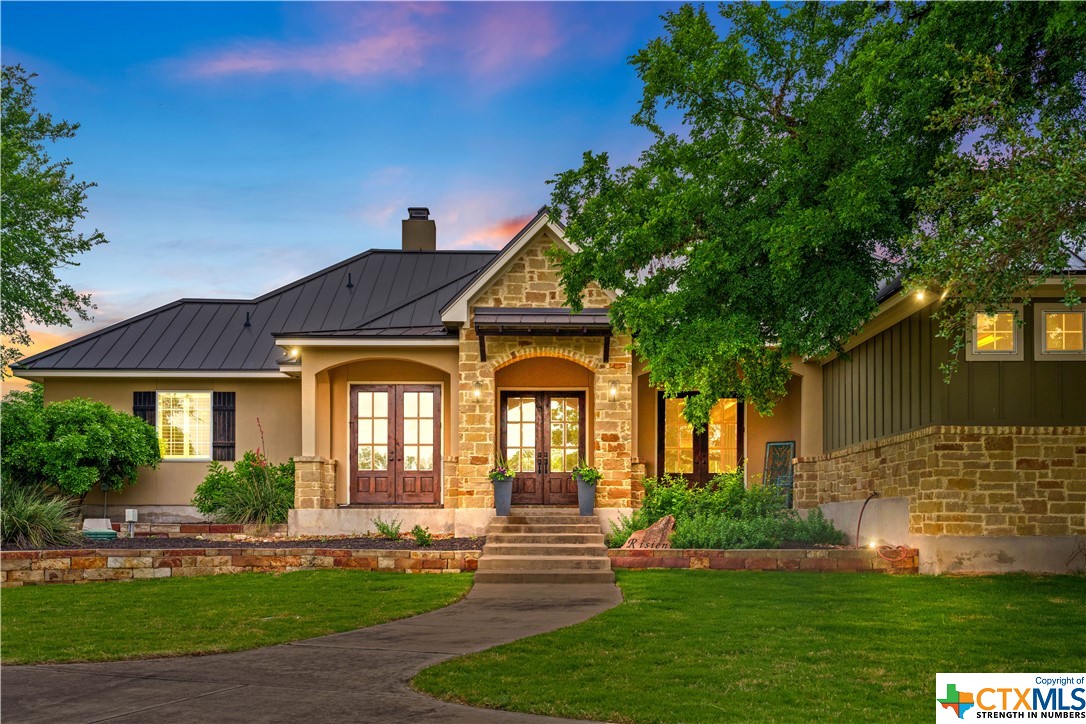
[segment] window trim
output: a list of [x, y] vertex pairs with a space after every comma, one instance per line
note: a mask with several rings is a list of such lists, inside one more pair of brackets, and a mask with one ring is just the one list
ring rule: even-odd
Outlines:
[[965, 357], [967, 362], [991, 362], [1024, 361], [1024, 338], [1023, 331], [1024, 313], [1023, 304], [1010, 304], [997, 310], [996, 313], [1014, 313], [1014, 328], [1013, 333], [1014, 349], [1010, 351], [979, 351], [975, 349], [976, 327], [976, 313], [971, 320], [967, 332], [967, 343], [965, 347]]
[[1044, 314], [1052, 311], [1083, 314], [1085, 326], [1086, 324], [1086, 302], [1070, 307], [1061, 302], [1034, 303], [1033, 321], [1034, 325], [1034, 360], [1047, 362], [1062, 361], [1086, 361], [1086, 349], [1078, 351], [1045, 350], [1044, 345], [1045, 341]]
[[207, 422], [208, 434], [208, 456], [171, 456], [163, 454], [161, 459], [165, 462], [192, 462], [205, 463], [213, 461], [214, 441], [214, 405], [213, 390], [156, 390], [156, 410], [155, 424], [156, 434], [161, 446], [162, 442], [161, 427], [161, 416], [163, 408], [160, 397], [164, 394], [170, 394], [174, 395], [183, 394], [204, 394], [208, 395], [210, 417]]

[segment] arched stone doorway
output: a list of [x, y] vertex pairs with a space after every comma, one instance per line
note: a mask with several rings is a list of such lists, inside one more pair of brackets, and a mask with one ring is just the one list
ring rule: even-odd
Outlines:
[[566, 358], [534, 356], [510, 362], [495, 371], [497, 438], [497, 447], [514, 474], [513, 503], [519, 505], [576, 505], [578, 493], [571, 472], [580, 460], [588, 460], [591, 437], [589, 428], [592, 418], [590, 407], [593, 403], [594, 371]]

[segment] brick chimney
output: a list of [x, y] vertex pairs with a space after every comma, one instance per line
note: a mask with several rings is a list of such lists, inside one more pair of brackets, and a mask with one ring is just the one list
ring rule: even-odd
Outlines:
[[429, 218], [429, 209], [425, 207], [408, 207], [408, 218], [402, 221], [402, 251], [436, 251], [436, 223]]

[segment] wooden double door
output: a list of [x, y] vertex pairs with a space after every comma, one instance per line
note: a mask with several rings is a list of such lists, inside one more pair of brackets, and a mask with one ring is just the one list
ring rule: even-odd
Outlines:
[[441, 434], [441, 390], [439, 385], [387, 385], [352, 385], [350, 389], [350, 500], [352, 504], [435, 504], [440, 502]]
[[502, 391], [501, 396], [500, 447], [513, 474], [512, 503], [516, 505], [573, 505], [577, 503], [577, 487], [572, 475], [573, 468], [585, 457], [585, 392], [536, 392]]

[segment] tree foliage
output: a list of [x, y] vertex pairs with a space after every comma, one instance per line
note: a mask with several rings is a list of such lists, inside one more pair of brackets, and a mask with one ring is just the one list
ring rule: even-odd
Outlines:
[[70, 172], [71, 160], [53, 161], [46, 151], [46, 143], [73, 137], [80, 125], [63, 121], [55, 122], [50, 115], [39, 112], [34, 106], [33, 75], [17, 65], [2, 67], [2, 114], [0, 125], [0, 270], [3, 278], [3, 293], [0, 299], [0, 333], [4, 338], [0, 359], [5, 369], [21, 355], [19, 348], [31, 344], [27, 323], [71, 326], [70, 313], [87, 320], [91, 300], [58, 278], [58, 269], [76, 264], [74, 257], [107, 240], [98, 229], [87, 235], [75, 230], [75, 226], [86, 214], [86, 192], [96, 184], [77, 180]]
[[100, 484], [112, 491], [136, 483], [139, 467], [156, 467], [160, 459], [159, 442], [154, 428], [133, 415], [115, 410], [106, 404], [82, 398], [75, 398], [44, 405], [42, 386], [34, 385], [28, 390], [9, 393], [0, 405], [0, 463], [3, 467], [4, 483], [37, 488], [55, 488], [66, 495], [82, 498], [96, 485]]
[[1086, 249], [1086, 142], [1080, 108], [1064, 114], [1015, 107], [1005, 71], [986, 55], [966, 58], [974, 68], [963, 77], [950, 79], [955, 97], [952, 107], [932, 113], [932, 126], [960, 135], [974, 133], [967, 146], [945, 153], [937, 160], [930, 184], [917, 190], [917, 224], [904, 245], [905, 277], [911, 288], [946, 290], [946, 301], [936, 313], [942, 335], [951, 340], [952, 359], [942, 367], [948, 378], [957, 367], [957, 352], [963, 347], [976, 312], [994, 313], [1011, 301], [1025, 296], [1040, 280], [1062, 276], [1068, 306], [1080, 302], [1067, 261], [1074, 255], [1083, 256]]
[[1082, 53], [1071, 52], [1082, 29], [1081, 12], [1070, 5], [1013, 3], [875, 4], [868, 3], [760, 5], [721, 4], [717, 21], [704, 9], [688, 5], [664, 15], [664, 34], [630, 59], [643, 83], [643, 97], [632, 122], [652, 133], [653, 141], [634, 164], [614, 165], [607, 153], [586, 152], [580, 167], [556, 175], [551, 206], [578, 252], [557, 254], [569, 303], [577, 308], [584, 287], [592, 281], [621, 292], [611, 309], [615, 324], [633, 333], [635, 349], [648, 363], [652, 383], [671, 395], [696, 389], [684, 412], [694, 425], [704, 426], [716, 398], [740, 395], [765, 413], [784, 392], [792, 357], [819, 358], [841, 349], [845, 340], [873, 316], [879, 283], [904, 271], [904, 251], [931, 199], [923, 193], [960, 145], [964, 128], [932, 121], [960, 100], [952, 81], [972, 72], [972, 56], [996, 58], [1007, 79], [1003, 86], [1009, 106], [1022, 111], [1043, 105], [1059, 116], [1081, 106]]

